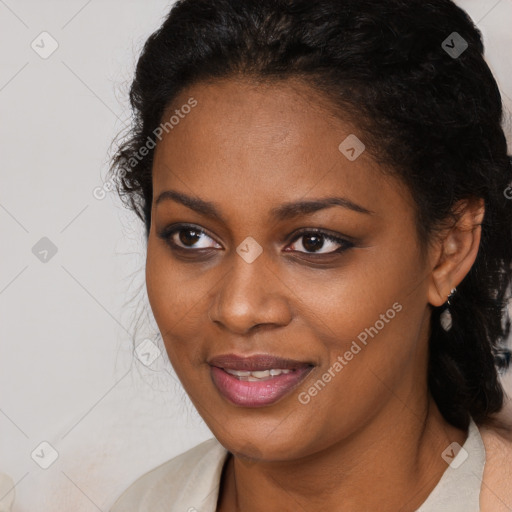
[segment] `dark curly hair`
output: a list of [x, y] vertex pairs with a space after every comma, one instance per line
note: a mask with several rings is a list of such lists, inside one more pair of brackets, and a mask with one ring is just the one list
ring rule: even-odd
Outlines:
[[[502, 126], [502, 102], [496, 81], [484, 59], [481, 34], [466, 13], [449, 0], [178, 0], [159, 29], [148, 38], [139, 59], [129, 95], [135, 119], [129, 135], [120, 141], [110, 172], [123, 202], [143, 220], [148, 238], [151, 220], [153, 148], [141, 159], [140, 149], [156, 138], [154, 133], [177, 94], [192, 84], [206, 80], [246, 78], [272, 82], [293, 78], [302, 81], [365, 134], [366, 149], [386, 172], [392, 172], [408, 186], [417, 204], [416, 220], [419, 239], [424, 249], [447, 219], [454, 219], [454, 208], [460, 199], [483, 198], [485, 203], [481, 241], [476, 261], [450, 301], [453, 326], [448, 332], [440, 328], [440, 315], [445, 306], [432, 307], [428, 378], [430, 391], [446, 421], [460, 428], [467, 428], [470, 416], [479, 424], [493, 422], [492, 415], [502, 409], [504, 398], [498, 367], [507, 368], [510, 355], [504, 347], [510, 331], [510, 320], [505, 314], [511, 278], [512, 244], [512, 201], [506, 197], [512, 180], [512, 163]], [[455, 41], [462, 53], [454, 55]]]

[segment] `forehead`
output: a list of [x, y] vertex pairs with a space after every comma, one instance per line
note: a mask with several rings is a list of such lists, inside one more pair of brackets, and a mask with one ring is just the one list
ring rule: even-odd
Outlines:
[[[175, 145], [180, 145], [184, 138], [191, 149], [197, 149], [200, 144], [203, 152], [197, 151], [190, 155], [205, 155], [206, 151], [218, 154], [250, 153], [260, 152], [262, 158], [273, 153], [282, 154], [282, 150], [293, 149], [297, 155], [306, 155], [305, 150], [327, 131], [339, 131], [343, 124], [345, 129], [351, 129], [336, 116], [331, 104], [305, 84], [294, 80], [290, 80], [270, 83], [256, 82], [246, 79], [234, 79], [215, 82], [201, 82], [188, 88], [178, 96], [163, 117], [164, 121], [182, 108], [193, 97], [198, 103], [172, 130]], [[171, 147], [174, 141], [169, 140]]]
[[[393, 201], [393, 194], [403, 195], [403, 191], [397, 182], [384, 175], [366, 150], [355, 160], [351, 161], [340, 151], [339, 146], [346, 139], [355, 135], [364, 143], [365, 134], [337, 113], [327, 100], [305, 84], [292, 81], [259, 84], [245, 80], [224, 80], [219, 82], [195, 84], [182, 92], [163, 116], [163, 122], [174, 115], [177, 122], [163, 137], [156, 147], [153, 170], [154, 197], [167, 188], [178, 189], [188, 194], [210, 199], [214, 196], [218, 203], [252, 203], [254, 211], [259, 204], [279, 203], [309, 196], [318, 197], [340, 193], [361, 204], [375, 206], [384, 200]], [[192, 108], [182, 108], [192, 100], [198, 103]]]

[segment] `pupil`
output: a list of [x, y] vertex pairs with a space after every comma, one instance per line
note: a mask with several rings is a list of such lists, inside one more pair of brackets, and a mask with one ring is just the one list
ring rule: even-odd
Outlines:
[[313, 251], [317, 250], [321, 248], [323, 244], [323, 236], [321, 235], [310, 235], [304, 237], [304, 240], [312, 240], [310, 239], [316, 240], [312, 243], [304, 242], [303, 243], [304, 248], [308, 251]]
[[[180, 235], [179, 236], [181, 242], [185, 245], [189, 244], [192, 245], [197, 242], [200, 237], [200, 234], [198, 234], [198, 231], [191, 229], [186, 229], [188, 230], [184, 230], [180, 231]], [[189, 236], [185, 235], [190, 233], [194, 233], [196, 235]]]

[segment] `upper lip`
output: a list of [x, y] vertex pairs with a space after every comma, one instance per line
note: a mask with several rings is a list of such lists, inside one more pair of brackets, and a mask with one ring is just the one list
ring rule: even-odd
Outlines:
[[212, 358], [207, 361], [209, 365], [221, 368], [242, 371], [258, 371], [274, 369], [296, 369], [314, 365], [311, 363], [283, 358], [267, 354], [257, 354], [249, 356], [243, 356], [235, 354], [223, 354]]

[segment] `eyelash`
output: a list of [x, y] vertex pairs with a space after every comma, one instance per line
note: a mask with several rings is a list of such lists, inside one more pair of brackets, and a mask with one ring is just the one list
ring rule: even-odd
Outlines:
[[[321, 236], [325, 240], [339, 244], [341, 248], [325, 253], [321, 253], [298, 251], [286, 251], [289, 252], [296, 252], [310, 256], [323, 257], [335, 254], [339, 254], [353, 247], [353, 243], [345, 239], [338, 237], [316, 228], [303, 228], [294, 234], [294, 238], [287, 245], [295, 243], [306, 234], [310, 235]], [[185, 248], [175, 243], [172, 239], [173, 235], [181, 231], [194, 231], [200, 235], [204, 235], [213, 240], [205, 231], [193, 225], [178, 225], [171, 228], [167, 228], [163, 230], [157, 235], [162, 239], [174, 250], [190, 253], [195, 252], [211, 250], [213, 248], [201, 248], [197, 249], [191, 248]]]

